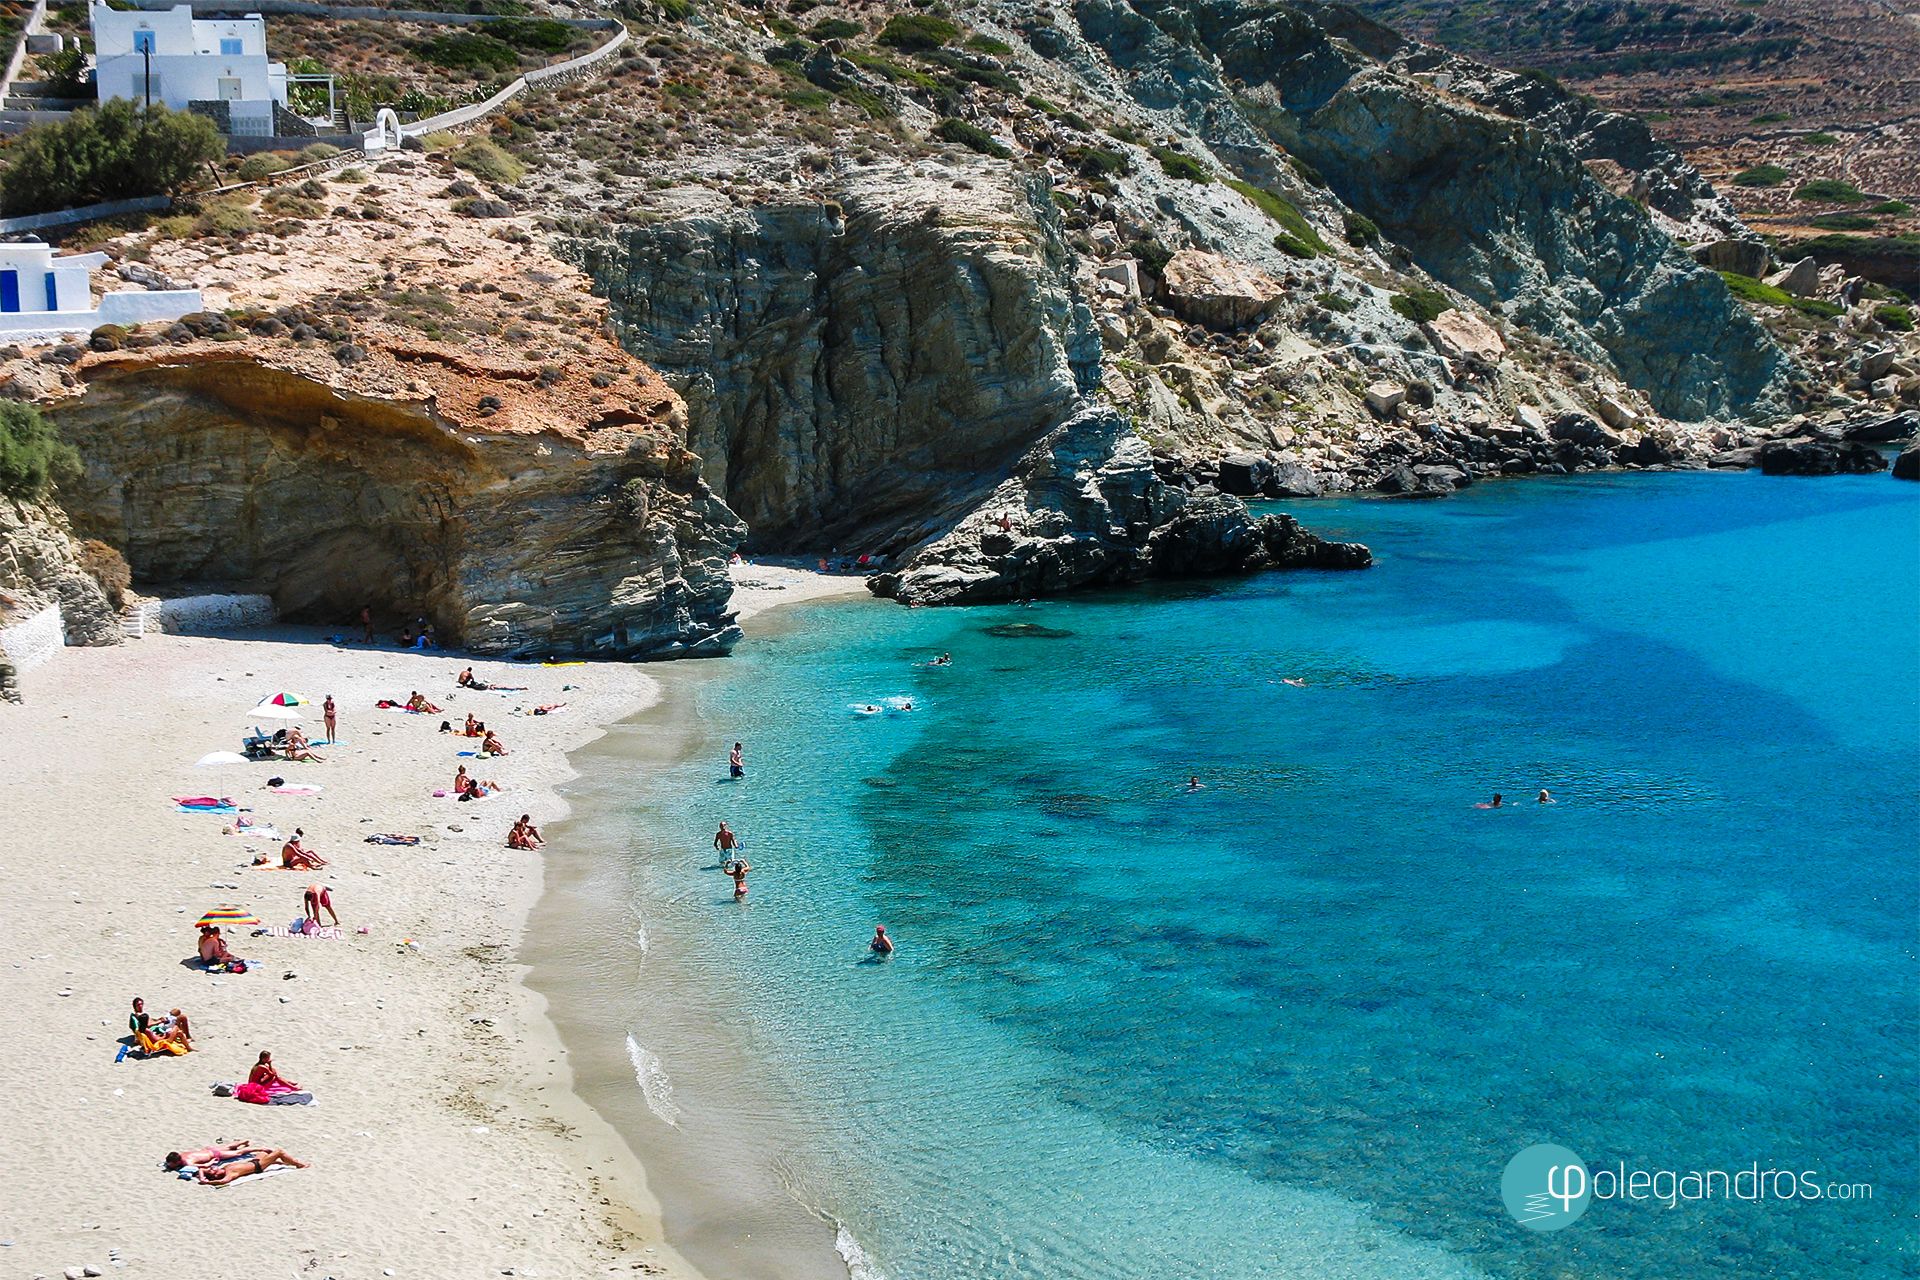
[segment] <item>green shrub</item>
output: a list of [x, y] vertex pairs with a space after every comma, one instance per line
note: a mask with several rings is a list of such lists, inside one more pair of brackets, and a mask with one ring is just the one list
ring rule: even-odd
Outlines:
[[1802, 200], [1852, 204], [1864, 202], [1867, 197], [1850, 183], [1836, 179], [1816, 179], [1804, 183], [1793, 192], [1794, 198]]
[[1876, 204], [1868, 208], [1866, 212], [1870, 214], [1894, 216], [1906, 214], [1911, 210], [1912, 206], [1903, 200], [1891, 199]]
[[933, 131], [936, 136], [946, 141], [963, 145], [977, 152], [1001, 159], [1010, 158], [1011, 152], [984, 130], [968, 122], [952, 117], [947, 117], [940, 120]]
[[426, 61], [445, 68], [479, 73], [489, 71], [503, 71], [518, 67], [519, 57], [513, 46], [491, 35], [466, 31], [436, 36], [416, 48], [419, 56]]
[[463, 144], [452, 153], [451, 158], [455, 165], [491, 182], [508, 185], [517, 184], [525, 175], [525, 166], [510, 154], [493, 142], [483, 139], [473, 139]]
[[1811, 225], [1825, 230], [1840, 231], [1862, 231], [1874, 229], [1877, 225], [1876, 220], [1864, 213], [1842, 212], [1818, 214], [1809, 220]]
[[573, 41], [573, 31], [565, 24], [556, 20], [544, 19], [507, 19], [486, 24], [485, 33], [519, 49], [551, 54], [555, 54], [565, 51]]
[[291, 164], [284, 154], [272, 152], [263, 152], [246, 157], [239, 165], [237, 172], [240, 179], [247, 182], [256, 182], [290, 168]]
[[959, 28], [950, 21], [930, 13], [895, 14], [888, 21], [877, 38], [879, 43], [904, 50], [929, 50], [944, 46], [959, 34]]
[[974, 35], [965, 41], [965, 47], [974, 51], [1000, 57], [1012, 54], [1015, 50], [1008, 43], [993, 37], [982, 35]]
[[1805, 136], [1804, 140], [1808, 145], [1823, 146], [1829, 146], [1838, 144], [1840, 140], [1837, 136], [1831, 133], [1822, 131], [1809, 134]]
[[302, 148], [298, 155], [302, 164], [310, 164], [334, 158], [340, 154], [340, 148], [326, 143], [315, 143]]
[[1286, 157], [1289, 165], [1302, 180], [1317, 188], [1325, 188], [1327, 184], [1324, 178], [1316, 168], [1306, 161], [1296, 156], [1290, 154]]
[[92, 96], [89, 84], [86, 54], [75, 44], [58, 52], [41, 55], [39, 62], [42, 78], [52, 97], [72, 99]]
[[1747, 169], [1735, 174], [1732, 180], [1735, 185], [1751, 188], [1770, 187], [1778, 185], [1786, 180], [1790, 175], [1788, 170], [1776, 164], [1764, 163]]
[[1060, 115], [1061, 110], [1058, 106], [1047, 99], [1038, 95], [1030, 95], [1025, 98], [1025, 105], [1050, 117], [1056, 117]]
[[1747, 302], [1784, 307], [1791, 306], [1792, 296], [1783, 290], [1752, 277], [1733, 272], [1721, 271], [1720, 275], [1733, 295]]
[[1151, 151], [1166, 175], [1176, 179], [1201, 184], [1212, 183], [1212, 175], [1203, 164], [1194, 158], [1166, 147], [1156, 147]]
[[1777, 111], [1759, 114], [1751, 117], [1750, 123], [1759, 125], [1781, 123], [1791, 120], [1791, 113]]
[[1229, 179], [1226, 184], [1253, 203], [1282, 228], [1282, 234], [1275, 239], [1275, 246], [1295, 257], [1312, 258], [1332, 251], [1319, 234], [1291, 202], [1274, 192], [1237, 179]]
[[817, 41], [836, 40], [845, 40], [859, 37], [865, 33], [865, 27], [860, 23], [841, 18], [829, 18], [821, 21], [813, 26], [808, 32], [809, 37]]
[[57, 432], [34, 406], [13, 400], [0, 400], [0, 495], [23, 501], [35, 500], [44, 495], [50, 483], [78, 471], [79, 459], [72, 447], [59, 439]]
[[1162, 275], [1174, 252], [1158, 240], [1150, 237], [1142, 237], [1130, 241], [1127, 246], [1128, 253], [1155, 275]]
[[1907, 307], [1895, 304], [1888, 304], [1874, 308], [1874, 317], [1887, 329], [1900, 332], [1913, 332], [1915, 325], [1912, 311]]
[[1406, 292], [1396, 293], [1390, 298], [1390, 305], [1398, 314], [1417, 324], [1430, 322], [1446, 311], [1454, 308], [1451, 301], [1437, 290], [1418, 288]]
[[1793, 309], [1803, 314], [1821, 318], [1833, 318], [1845, 314], [1845, 307], [1836, 303], [1808, 297], [1795, 297], [1792, 301]]
[[1063, 148], [1059, 155], [1065, 162], [1073, 166], [1082, 175], [1089, 178], [1109, 178], [1131, 172], [1131, 160], [1125, 152], [1091, 145], [1085, 146], [1076, 145]]
[[31, 214], [101, 202], [180, 192], [208, 162], [225, 157], [225, 141], [211, 120], [189, 112], [170, 112], [157, 103], [150, 112], [137, 109], [133, 103], [116, 98], [93, 110], [80, 110], [66, 121], [27, 129], [7, 150], [9, 165], [0, 177], [0, 211], [7, 215]]
[[1379, 243], [1381, 234], [1376, 224], [1361, 214], [1349, 210], [1343, 212], [1343, 230], [1348, 243], [1356, 248]]
[[1318, 304], [1330, 311], [1341, 314], [1350, 313], [1357, 304], [1354, 300], [1332, 292], [1323, 292], [1316, 295], [1315, 300]]

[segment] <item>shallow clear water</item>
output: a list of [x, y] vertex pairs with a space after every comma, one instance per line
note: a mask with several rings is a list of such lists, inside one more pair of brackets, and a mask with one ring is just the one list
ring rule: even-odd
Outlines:
[[[699, 690], [718, 744], [626, 801], [614, 892], [647, 936], [630, 1029], [689, 1112], [724, 1113], [731, 1096], [777, 1097], [790, 1128], [770, 1158], [792, 1193], [841, 1224], [870, 1266], [894, 1280], [1014, 1277], [1913, 1275], [1920, 1022], [1915, 966], [1920, 867], [1920, 488], [1880, 476], [1811, 481], [1681, 473], [1483, 486], [1439, 504], [1321, 503], [1301, 512], [1316, 529], [1368, 541], [1380, 563], [1367, 574], [1285, 575], [1014, 607], [928, 612], [850, 603], [797, 609]], [[1598, 1168], [1816, 1170], [1824, 1180], [1873, 1183], [1867, 1202], [1598, 1205], [1567, 1231], [1530, 1236], [1501, 1209], [1497, 1180], [1508, 1157], [1537, 1140], [1566, 1144]], [[752, 1088], [718, 1070], [665, 1011], [692, 1001], [730, 1037]], [[737, 907], [707, 845], [722, 816], [745, 836], [753, 867], [750, 901]], [[891, 962], [868, 963], [864, 943], [879, 921], [899, 940]], [[749, 779], [725, 780], [724, 741], [746, 740]], [[913, 711], [862, 717], [849, 704], [910, 695]], [[1008, 623], [1064, 633], [995, 636]], [[952, 668], [915, 665], [947, 649]]]

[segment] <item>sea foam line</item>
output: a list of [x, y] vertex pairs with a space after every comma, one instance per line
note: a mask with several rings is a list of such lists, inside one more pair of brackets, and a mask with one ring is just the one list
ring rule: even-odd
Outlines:
[[673, 1101], [671, 1082], [658, 1055], [643, 1048], [630, 1031], [626, 1037], [626, 1046], [638, 1086], [649, 1109], [655, 1116], [675, 1128], [682, 1109]]
[[835, 1249], [847, 1267], [850, 1280], [886, 1280], [885, 1276], [844, 1224], [835, 1219], [836, 1232]]

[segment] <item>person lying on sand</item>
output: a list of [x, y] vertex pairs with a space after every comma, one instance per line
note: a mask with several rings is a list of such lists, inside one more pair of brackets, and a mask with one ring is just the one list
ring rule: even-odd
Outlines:
[[227, 1185], [241, 1178], [261, 1173], [277, 1164], [297, 1168], [308, 1168], [308, 1163], [290, 1156], [284, 1150], [272, 1149], [256, 1154], [248, 1154], [229, 1161], [201, 1166], [196, 1170], [195, 1179], [209, 1185]]
[[303, 895], [303, 917], [317, 927], [321, 924], [320, 914], [323, 910], [331, 917], [333, 926], [339, 926], [340, 921], [331, 903], [330, 890], [326, 885], [315, 884], [307, 887]]
[[480, 749], [481, 754], [493, 756], [505, 756], [508, 752], [495, 733], [488, 729], [485, 734]]
[[458, 799], [462, 801], [469, 801], [485, 797], [504, 789], [495, 780], [470, 780], [465, 791], [458, 795]]
[[430, 703], [417, 691], [413, 691], [405, 704], [406, 709], [413, 712], [436, 714], [441, 713], [442, 708]]
[[326, 860], [305, 847], [301, 842], [304, 829], [296, 829], [294, 835], [284, 844], [281, 852], [283, 869], [318, 869], [329, 864]]
[[301, 730], [295, 727], [289, 730], [284, 749], [285, 756], [289, 761], [318, 762], [324, 759], [312, 750], [309, 741]]
[[529, 714], [537, 716], [541, 716], [550, 714], [566, 707], [567, 703], [563, 702], [554, 704], [544, 704], [533, 708]]
[[522, 814], [507, 836], [507, 846], [514, 849], [535, 850], [543, 845], [544, 841], [537, 828], [530, 822], [530, 815]]
[[196, 1168], [245, 1156], [265, 1154], [273, 1149], [252, 1144], [247, 1140], [235, 1140], [195, 1149], [169, 1152], [163, 1159], [163, 1167], [172, 1172], [191, 1167]]

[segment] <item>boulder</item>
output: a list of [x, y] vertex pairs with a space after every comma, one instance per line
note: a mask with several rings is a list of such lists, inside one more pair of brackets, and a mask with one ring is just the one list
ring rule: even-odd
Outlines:
[[1855, 442], [1804, 440], [1769, 441], [1758, 448], [1755, 459], [1763, 473], [1771, 475], [1824, 475], [1870, 473], [1886, 469], [1888, 464], [1880, 452], [1867, 445]]
[[1534, 406], [1522, 404], [1514, 409], [1514, 422], [1527, 431], [1544, 435], [1546, 428], [1545, 420], [1540, 411]]
[[1596, 404], [1601, 418], [1608, 426], [1617, 430], [1626, 430], [1636, 428], [1639, 424], [1639, 415], [1624, 403], [1612, 396], [1601, 396]]
[[1554, 420], [1549, 433], [1553, 440], [1575, 444], [1582, 447], [1612, 450], [1624, 445], [1624, 438], [1613, 430], [1585, 414], [1574, 412], [1559, 414]]
[[1810, 296], [1818, 290], [1820, 283], [1818, 264], [1810, 257], [1805, 257], [1788, 267], [1765, 277], [1765, 283], [1797, 296]]
[[1406, 400], [1407, 392], [1405, 388], [1392, 382], [1380, 381], [1368, 386], [1365, 391], [1365, 400], [1370, 410], [1382, 417], [1390, 417], [1399, 406]]
[[1900, 393], [1900, 386], [1899, 379], [1890, 375], [1874, 381], [1869, 388], [1869, 394], [1872, 399], [1881, 400], [1888, 400], [1897, 399]]
[[1322, 495], [1325, 489], [1320, 477], [1309, 468], [1297, 462], [1281, 462], [1274, 466], [1265, 491], [1268, 497], [1279, 499], [1317, 497]]
[[1137, 298], [1141, 296], [1141, 288], [1138, 262], [1131, 258], [1120, 262], [1106, 264], [1096, 268], [1095, 278], [1119, 284], [1121, 296], [1128, 298]]
[[1162, 290], [1170, 307], [1184, 319], [1214, 329], [1235, 329], [1254, 323], [1266, 316], [1282, 295], [1283, 286], [1260, 269], [1200, 250], [1185, 249], [1175, 253], [1162, 273]]
[[1262, 455], [1246, 452], [1224, 455], [1218, 462], [1216, 485], [1222, 492], [1236, 496], [1245, 497], [1263, 494], [1272, 478], [1273, 468], [1271, 461]]
[[1887, 375], [1891, 370], [1897, 358], [1896, 352], [1888, 347], [1867, 352], [1862, 358], [1860, 368], [1860, 375], [1863, 381], [1871, 383]]
[[1884, 444], [1910, 437], [1920, 437], [1920, 412], [1908, 410], [1847, 423], [1843, 430], [1844, 439], [1854, 441]]
[[1910, 444], [1899, 453], [1892, 466], [1892, 474], [1895, 478], [1913, 481], [1920, 481], [1920, 444]]
[[1497, 331], [1474, 315], [1458, 309], [1451, 309], [1423, 325], [1422, 329], [1438, 354], [1450, 360], [1477, 360], [1490, 365], [1498, 363], [1506, 352], [1505, 343]]
[[1412, 466], [1402, 465], [1387, 472], [1374, 485], [1376, 490], [1391, 496], [1407, 498], [1429, 498], [1443, 496], [1471, 484], [1471, 477], [1460, 468], [1448, 465], [1430, 465]]
[[1769, 261], [1769, 250], [1763, 242], [1741, 239], [1724, 239], [1697, 246], [1693, 251], [1694, 259], [1702, 265], [1717, 271], [1724, 271], [1757, 278], [1765, 274]]

